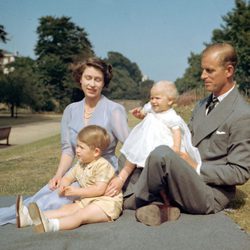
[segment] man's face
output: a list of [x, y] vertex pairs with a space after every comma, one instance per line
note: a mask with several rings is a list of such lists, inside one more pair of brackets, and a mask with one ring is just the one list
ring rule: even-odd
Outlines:
[[201, 78], [204, 82], [206, 90], [213, 93], [217, 96], [218, 96], [225, 93], [228, 89], [228, 70], [226, 65], [226, 67], [222, 65], [219, 59], [219, 53], [216, 51], [212, 51], [207, 53], [202, 57], [201, 64], [202, 71]]

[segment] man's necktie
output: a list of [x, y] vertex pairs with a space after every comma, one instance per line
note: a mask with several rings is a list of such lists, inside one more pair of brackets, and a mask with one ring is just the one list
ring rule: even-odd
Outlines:
[[214, 96], [209, 100], [211, 101], [207, 103], [207, 115], [211, 112], [219, 101], [217, 97], [215, 96]]

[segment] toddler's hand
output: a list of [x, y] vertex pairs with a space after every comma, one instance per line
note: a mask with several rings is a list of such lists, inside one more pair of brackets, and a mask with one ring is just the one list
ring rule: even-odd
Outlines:
[[180, 152], [179, 154], [183, 160], [184, 159], [192, 168], [196, 169], [198, 165], [198, 163], [193, 160], [188, 153], [184, 152]]
[[144, 112], [142, 111], [142, 107], [137, 107], [129, 111], [132, 115], [139, 119], [143, 119], [145, 116]]
[[60, 186], [57, 191], [58, 191], [58, 195], [61, 196], [65, 196], [65, 188], [67, 187], [63, 186]]

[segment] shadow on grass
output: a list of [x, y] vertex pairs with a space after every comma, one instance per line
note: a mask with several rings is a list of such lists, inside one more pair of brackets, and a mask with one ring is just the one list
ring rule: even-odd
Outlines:
[[2, 143], [0, 143], [0, 149], [8, 148], [12, 146], [14, 145], [8, 144], [9, 145]]
[[234, 199], [235, 200], [233, 200], [229, 203], [228, 208], [235, 209], [239, 209], [245, 205], [246, 203], [246, 199], [248, 198], [248, 194], [241, 190], [237, 189], [236, 191], [236, 195]]

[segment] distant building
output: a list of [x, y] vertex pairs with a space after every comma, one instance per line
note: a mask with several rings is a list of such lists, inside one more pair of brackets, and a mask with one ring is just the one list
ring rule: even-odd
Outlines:
[[15, 56], [14, 54], [4, 50], [1, 50], [0, 53], [1, 53], [0, 56], [0, 69], [4, 74], [8, 74], [14, 70], [14, 69], [15, 68], [11, 67], [12, 68], [6, 67], [9, 63], [11, 63], [15, 61], [16, 54]]
[[147, 75], [143, 75], [142, 78], [142, 82], [150, 79], [149, 78]]

